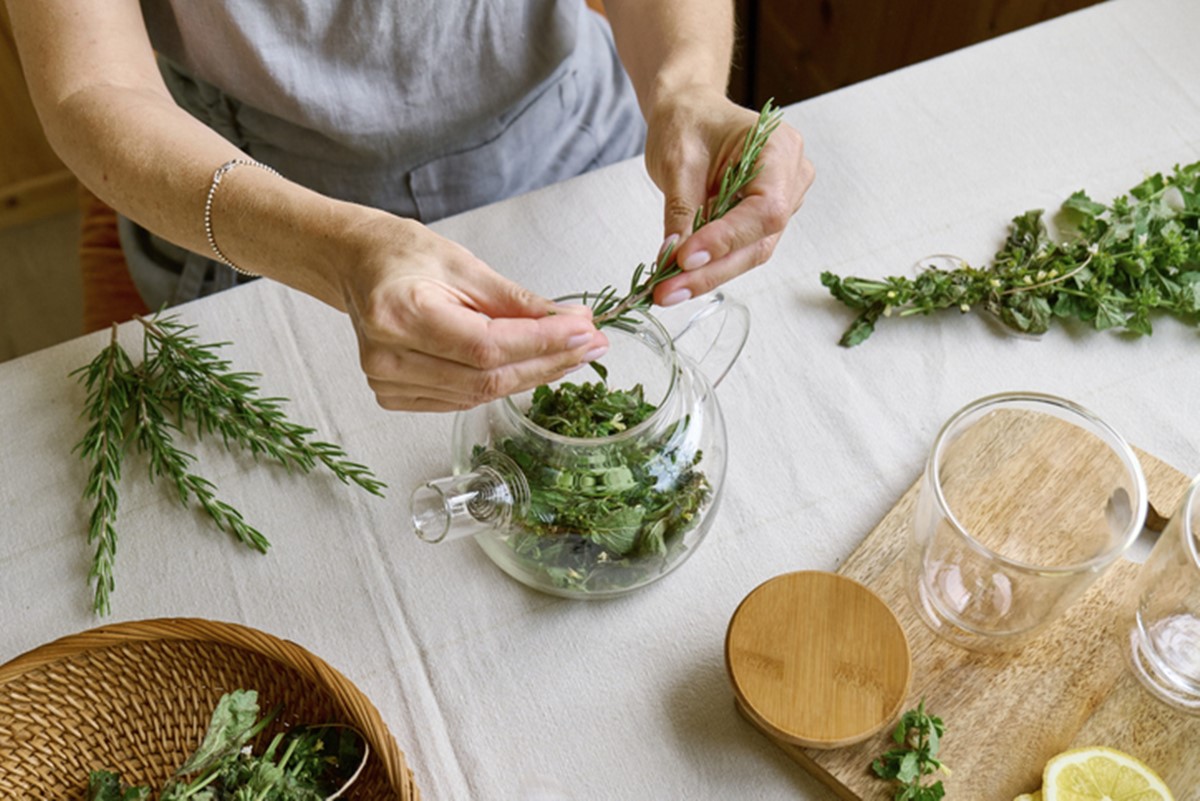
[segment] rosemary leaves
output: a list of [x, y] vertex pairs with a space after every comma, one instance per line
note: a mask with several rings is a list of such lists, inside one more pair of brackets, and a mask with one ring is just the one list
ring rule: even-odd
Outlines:
[[[740, 202], [742, 190], [759, 174], [758, 159], [770, 136], [782, 121], [782, 110], [774, 107], [772, 100], [768, 100], [762, 109], [756, 122], [747, 132], [738, 158], [725, 168], [717, 194], [696, 212], [692, 225], [693, 232], [709, 222], [721, 218]], [[596, 293], [584, 293], [584, 302], [592, 307], [594, 324], [599, 328], [624, 320], [625, 313], [633, 309], [642, 309], [650, 307], [653, 290], [660, 283], [680, 273], [681, 269], [674, 258], [674, 246], [668, 246], [655, 258], [652, 269], [647, 263], [640, 263], [635, 270], [626, 295], [618, 297], [616, 288], [610, 285]]]
[[239, 448], [305, 474], [321, 465], [342, 481], [381, 497], [384, 486], [366, 466], [348, 460], [341, 447], [312, 439], [315, 430], [289, 421], [283, 411], [284, 398], [261, 397], [250, 373], [231, 371], [230, 364], [215, 353], [226, 343], [203, 344], [175, 317], [137, 317], [143, 328], [143, 360], [136, 366], [118, 341], [115, 323], [109, 343], [91, 363], [74, 371], [88, 393], [84, 413], [90, 425], [75, 450], [91, 466], [83, 497], [94, 504], [88, 526], [88, 540], [95, 548], [88, 579], [95, 582], [93, 610], [102, 615], [110, 613], [117, 539], [116, 523], [123, 458], [131, 445], [147, 459], [150, 481], [161, 477], [172, 485], [180, 503], [186, 506], [194, 500], [219, 528], [251, 548], [265, 553], [270, 543], [239, 511], [217, 497], [215, 485], [192, 470], [196, 458], [179, 447], [177, 439], [191, 423], [196, 436], [218, 434], [227, 449]]

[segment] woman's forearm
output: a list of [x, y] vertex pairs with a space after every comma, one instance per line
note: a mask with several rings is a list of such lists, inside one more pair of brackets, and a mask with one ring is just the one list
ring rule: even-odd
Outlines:
[[634, 85], [644, 114], [649, 120], [660, 101], [680, 93], [697, 91], [724, 95], [727, 85], [734, 41], [733, 5], [729, 0], [606, 0], [605, 5], [621, 59]]
[[[100, 6], [68, 0], [40, 0], [37, 4], [10, 2], [9, 7], [32, 98], [52, 147], [77, 177], [103, 201], [156, 234], [194, 252], [213, 256], [205, 231], [205, 202], [215, 169], [244, 153], [178, 107], [163, 84], [142, 25], [137, 0], [111, 0]], [[347, 233], [381, 213], [334, 201], [256, 168], [244, 166], [226, 175], [213, 201], [211, 220], [214, 235], [225, 256], [247, 271], [267, 275], [342, 309], [344, 305], [337, 266], [346, 263]], [[333, 243], [340, 236], [339, 254]]]
[[[76, 92], [43, 116], [49, 137], [60, 156], [85, 185], [106, 203], [154, 233], [196, 253], [213, 256], [205, 228], [205, 203], [215, 169], [244, 153], [156, 93], [103, 84]], [[371, 217], [373, 213], [325, 197], [254, 167], [241, 167], [225, 175], [213, 201], [210, 220], [214, 236], [225, 256], [243, 269], [274, 278], [339, 308], [343, 307], [336, 269], [341, 260], [333, 250], [335, 237], [344, 236], [357, 220]]]

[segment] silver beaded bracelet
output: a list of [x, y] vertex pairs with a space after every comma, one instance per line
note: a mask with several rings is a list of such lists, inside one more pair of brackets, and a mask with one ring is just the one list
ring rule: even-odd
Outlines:
[[243, 158], [235, 158], [223, 164], [214, 172], [205, 202], [204, 213], [204, 227], [206, 236], [211, 248], [217, 259], [237, 272], [249, 276], [257, 277], [257, 274], [240, 268], [227, 258], [218, 246], [214, 235], [212, 221], [212, 205], [217, 190], [224, 176], [239, 166], [252, 166], [260, 168], [273, 175], [281, 177], [279, 172], [272, 168], [255, 160]]

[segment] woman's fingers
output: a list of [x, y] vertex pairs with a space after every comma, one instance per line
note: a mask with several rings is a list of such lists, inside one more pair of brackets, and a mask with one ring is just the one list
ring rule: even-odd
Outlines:
[[410, 221], [396, 220], [373, 245], [344, 282], [343, 295], [358, 338], [361, 367], [380, 405], [391, 410], [447, 411], [470, 407], [555, 380], [607, 351], [607, 338], [592, 324], [590, 307], [559, 306], [500, 275], [465, 249]]
[[749, 245], [708, 263], [702, 268], [685, 272], [661, 283], [655, 289], [654, 298], [657, 305], [670, 306], [692, 297], [700, 296], [765, 262], [770, 258], [781, 235], [777, 233], [754, 241]]
[[607, 343], [606, 338], [593, 327], [589, 317], [571, 314], [555, 314], [537, 318], [493, 317], [472, 309], [448, 303], [444, 308], [428, 315], [426, 333], [418, 341], [409, 343], [410, 347], [471, 368], [485, 371], [526, 362], [568, 366], [579, 363], [579, 356]]
[[677, 262], [685, 271], [701, 269], [734, 253], [745, 250], [770, 237], [778, 238], [801, 205], [815, 177], [813, 166], [804, 154], [803, 141], [798, 132], [782, 124], [770, 137], [759, 158], [758, 165], [760, 173], [744, 188], [740, 202], [724, 216], [703, 226], [684, 241], [677, 252]]
[[473, 367], [415, 350], [399, 349], [382, 350], [373, 360], [372, 368], [368, 372], [368, 382], [381, 404], [388, 408], [400, 408], [405, 399], [423, 397], [467, 407], [476, 405], [556, 380], [585, 363], [602, 356], [606, 346], [596, 346], [590, 341], [571, 350], [483, 369]]
[[467, 408], [559, 379], [569, 371], [599, 357], [607, 350], [607, 338], [591, 325], [590, 314], [573, 308], [539, 318], [491, 318], [475, 308], [462, 305], [459, 293], [447, 288], [422, 286], [420, 299], [399, 296], [390, 306], [394, 313], [369, 325], [357, 325], [362, 369], [381, 406], [393, 410], [447, 410]]

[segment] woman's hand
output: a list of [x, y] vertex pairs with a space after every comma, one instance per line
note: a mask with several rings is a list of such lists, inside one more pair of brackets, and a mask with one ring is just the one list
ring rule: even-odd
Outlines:
[[390, 410], [445, 411], [463, 409], [561, 378], [564, 374], [604, 354], [608, 341], [591, 323], [591, 310], [584, 306], [560, 307], [506, 279], [462, 247], [409, 220], [383, 215], [371, 224], [354, 268], [342, 278], [343, 301], [358, 336], [361, 366], [380, 406]]
[[813, 167], [804, 154], [804, 140], [795, 129], [783, 123], [771, 134], [759, 159], [760, 174], [743, 190], [741, 202], [723, 217], [690, 232], [696, 210], [716, 193], [726, 165], [739, 156], [747, 130], [757, 122], [757, 113], [737, 106], [720, 94], [678, 92], [656, 106], [649, 118], [646, 157], [647, 171], [665, 195], [665, 246], [674, 238], [675, 258], [684, 273], [661, 283], [655, 288], [654, 301], [665, 307], [702, 294], [768, 260], [790, 218], [797, 212], [815, 176]]

